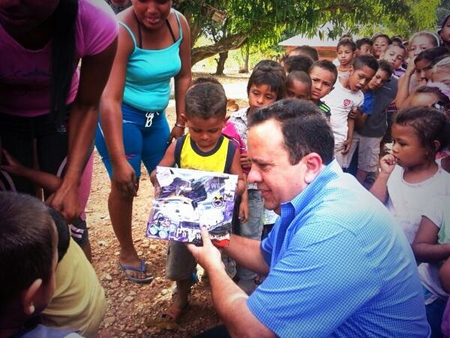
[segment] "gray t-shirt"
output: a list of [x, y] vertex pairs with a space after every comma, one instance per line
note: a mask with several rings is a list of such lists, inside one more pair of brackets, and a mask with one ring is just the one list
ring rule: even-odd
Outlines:
[[398, 81], [397, 77], [393, 75], [386, 84], [375, 92], [375, 100], [373, 105], [372, 114], [368, 116], [368, 117], [363, 128], [358, 134], [368, 137], [382, 137], [386, 133], [387, 127], [387, 115], [386, 111], [388, 107], [392, 102], [395, 98], [397, 94], [397, 87]]

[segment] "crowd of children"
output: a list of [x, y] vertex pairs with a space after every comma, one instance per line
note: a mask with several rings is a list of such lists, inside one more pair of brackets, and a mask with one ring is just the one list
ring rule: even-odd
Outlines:
[[[248, 106], [237, 111], [227, 118], [227, 96], [220, 82], [213, 78], [197, 78], [186, 93], [186, 110], [181, 116], [188, 133], [171, 143], [159, 165], [236, 174], [239, 179], [234, 230], [243, 237], [259, 239], [267, 233], [276, 221], [277, 215], [264, 208], [264, 201], [256, 184], [246, 183], [252, 164], [247, 155], [248, 118], [257, 110], [282, 99], [301, 99], [313, 102], [328, 119], [334, 135], [336, 160], [344, 171], [351, 173], [385, 205], [404, 232], [416, 257], [424, 291], [425, 305], [433, 337], [450, 336], [450, 307], [447, 303], [450, 289], [450, 158], [450, 16], [444, 20], [438, 34], [426, 31], [415, 33], [408, 40], [381, 34], [355, 41], [347, 35], [339, 41], [336, 48], [337, 60], [331, 61], [321, 58], [317, 50], [307, 45], [295, 48], [279, 62], [268, 60], [261, 61], [255, 66], [247, 84]], [[0, 270], [9, 272], [0, 274], [0, 337], [95, 337], [106, 308], [105, 295], [90, 263], [90, 252], [80, 250], [85, 246], [76, 230], [71, 232], [78, 244], [69, 235], [69, 227], [58, 213], [31, 197], [14, 193], [0, 192]], [[165, 276], [177, 283], [177, 292], [165, 315], [160, 320], [176, 323], [189, 307], [189, 291], [195, 280], [196, 261], [183, 244], [169, 241]], [[21, 176], [50, 191], [57, 190], [62, 179], [23, 166], [0, 145], [1, 172]], [[261, 281], [260, 275], [237, 265], [236, 269], [230, 268], [229, 273], [244, 291], [251, 294]], [[151, 173], [151, 180], [155, 185], [155, 174]], [[224, 257], [224, 263], [234, 265]]]

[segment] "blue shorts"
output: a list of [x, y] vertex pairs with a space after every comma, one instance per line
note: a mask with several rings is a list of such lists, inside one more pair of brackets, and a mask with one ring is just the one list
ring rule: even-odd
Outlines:
[[[167, 142], [170, 132], [168, 123], [164, 111], [160, 112], [145, 112], [132, 107], [126, 104], [122, 104], [123, 126], [123, 139], [126, 158], [133, 168], [135, 172], [136, 177], [140, 177], [141, 173], [141, 163], [142, 161], [150, 174], [162, 159], [168, 146]], [[109, 156], [104, 138], [101, 121], [99, 121], [95, 140], [97, 149], [101, 157], [111, 179], [112, 176], [112, 164]]]

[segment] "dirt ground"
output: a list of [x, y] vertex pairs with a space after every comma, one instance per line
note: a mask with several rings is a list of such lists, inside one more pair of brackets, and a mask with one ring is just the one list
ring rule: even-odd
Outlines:
[[[116, 264], [119, 253], [119, 247], [112, 228], [107, 207], [107, 201], [110, 184], [106, 171], [98, 154], [95, 153], [94, 173], [91, 194], [87, 209], [87, 213], [93, 256], [93, 265], [105, 290], [108, 303], [108, 308], [101, 327], [100, 333], [102, 337], [192, 337], [208, 328], [218, 325], [220, 321], [212, 305], [209, 286], [206, 282], [201, 282], [195, 285], [192, 290], [190, 304], [190, 309], [181, 319], [179, 326], [172, 330], [167, 330], [151, 326], [149, 322], [164, 311], [171, 301], [173, 286], [165, 277], [165, 259], [167, 242], [147, 239], [145, 235], [146, 224], [152, 204], [153, 190], [147, 172], [143, 169], [137, 198], [135, 200], [133, 212], [133, 237], [138, 254], [146, 261], [154, 275], [154, 280], [149, 284], [136, 284], [128, 281], [118, 269]], [[235, 75], [230, 75], [226, 77], [219, 77], [219, 81], [224, 85], [228, 98], [236, 100], [240, 107], [245, 107], [247, 76]], [[167, 110], [169, 122], [173, 126], [175, 114], [173, 101], [171, 101]]]

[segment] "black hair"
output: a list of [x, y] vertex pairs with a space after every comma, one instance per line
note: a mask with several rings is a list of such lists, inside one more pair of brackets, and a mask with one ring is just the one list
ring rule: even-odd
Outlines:
[[[433, 59], [430, 63], [429, 67], [433, 67], [440, 62], [445, 59], [450, 58], [450, 51], [447, 51], [449, 52]], [[440, 48], [439, 46], [438, 48]]]
[[313, 61], [310, 57], [302, 55], [298, 55], [296, 56], [292, 56], [288, 57], [285, 61], [285, 68], [287, 73], [289, 73], [292, 71], [301, 71], [308, 72], [309, 69], [313, 63]]
[[393, 69], [389, 62], [388, 62], [384, 60], [379, 60], [378, 62], [379, 66], [378, 70], [381, 70], [387, 73], [389, 79], [392, 75], [393, 71]]
[[315, 67], [317, 67], [328, 71], [334, 74], [334, 81], [332, 84], [333, 86], [336, 82], [338, 77], [338, 73], [337, 68], [332, 62], [328, 60], [323, 59], [313, 63], [309, 70], [308, 74], [310, 74], [312, 69]]
[[186, 109], [185, 113], [187, 118], [191, 118], [196, 117], [204, 119], [223, 117], [223, 119], [226, 115], [227, 100], [225, 92], [222, 85], [210, 82], [201, 82], [189, 88], [186, 94]]
[[197, 78], [192, 81], [192, 86], [202, 83], [210, 83], [219, 85], [224, 90], [223, 86], [222, 85], [218, 79], [212, 76], [203, 76]]
[[49, 206], [49, 212], [55, 224], [57, 232], [58, 238], [58, 243], [57, 247], [58, 253], [58, 262], [60, 262], [65, 255], [68, 249], [70, 242], [70, 234], [69, 225], [61, 214], [53, 208]]
[[36, 198], [28, 195], [11, 192], [0, 192], [0, 268], [1, 272], [0, 277], [0, 315], [9, 309], [11, 302], [16, 301], [20, 294], [26, 289], [37, 279], [42, 279], [45, 284], [50, 280], [52, 273], [56, 237], [54, 225], [47, 206]]
[[256, 86], [265, 85], [269, 86], [271, 90], [276, 93], [277, 100], [282, 99], [285, 94], [285, 85], [286, 77], [284, 71], [274, 67], [262, 64], [254, 68], [247, 85], [247, 94], [251, 93], [250, 92], [250, 88], [254, 85]]
[[352, 39], [348, 38], [344, 38], [340, 40], [339, 39], [336, 50], [338, 50], [340, 46], [341, 47], [350, 47], [350, 48], [353, 52], [356, 51], [357, 47], [355, 43]]
[[[450, 142], [450, 124], [447, 115], [443, 112], [435, 108], [423, 106], [418, 107], [412, 107], [401, 110], [395, 114], [393, 123], [396, 124], [406, 126], [411, 126], [420, 140], [422, 146], [428, 150], [429, 157], [430, 161], [435, 159], [435, 154], [448, 146]], [[440, 145], [438, 149], [435, 148], [434, 141], [438, 141]]]
[[302, 55], [310, 57], [314, 62], [319, 60], [319, 54], [317, 50], [313, 47], [307, 45], [303, 45], [303, 46], [296, 47], [296, 48], [292, 50], [289, 54], [295, 53], [299, 53], [295, 55]]
[[334, 148], [334, 138], [331, 128], [324, 115], [315, 104], [309, 101], [296, 99], [284, 99], [258, 110], [249, 117], [249, 129], [271, 119], [279, 122], [283, 136], [283, 144], [289, 155], [289, 162], [293, 165], [297, 164], [305, 156], [313, 152], [320, 155], [324, 164], [328, 164], [333, 160]]
[[399, 36], [395, 36], [391, 38], [392, 44], [395, 45], [404, 47], [404, 43], [402, 38]]
[[420, 94], [430, 94], [435, 95], [438, 100], [437, 103], [438, 101], [439, 106], [441, 106], [441, 110], [446, 111], [450, 110], [450, 100], [447, 95], [444, 94], [438, 87], [422, 86], [415, 90], [412, 96], [413, 97]]
[[371, 46], [372, 48], [373, 44], [373, 43], [371, 39], [367, 38], [360, 38], [362, 39], [358, 39], [355, 44], [357, 49], [361, 49], [362, 46], [366, 44]]
[[376, 72], [378, 69], [378, 63], [376, 59], [373, 56], [369, 55], [362, 55], [357, 57], [356, 57], [353, 63], [353, 69], [356, 70], [362, 69], [365, 65], [366, 66], [372, 69]]
[[449, 56], [450, 52], [446, 47], [442, 46], [439, 47], [434, 47], [423, 51], [418, 54], [414, 61], [416, 63], [420, 61], [425, 60], [429, 62], [431, 62], [437, 58], [447, 54]]
[[310, 95], [312, 82], [310, 77], [307, 72], [299, 71], [293, 71], [288, 74], [288, 75], [286, 79], [286, 88], [287, 96], [289, 96], [289, 90], [288, 88], [290, 83], [294, 81], [298, 81], [298, 82], [306, 84], [308, 87], [308, 96]]
[[384, 38], [388, 41], [388, 45], [392, 44], [392, 41], [388, 35], [381, 33], [377, 33], [379, 34], [375, 34], [372, 38], [372, 43], [374, 43], [376, 39], [380, 38]]
[[401, 49], [405, 52], [407, 52], [407, 51], [406, 47], [402, 44], [393, 43], [391, 44], [387, 47], [385, 52], [387, 52], [390, 48], [397, 47]]
[[[284, 70], [280, 63], [276, 61], [267, 59], [263, 59], [265, 60], [261, 60], [255, 65], [254, 70], [260, 67], [271, 68], [275, 71], [285, 72], [284, 71]], [[286, 60], [287, 57], [288, 56], [284, 56]]]
[[67, 111], [66, 110], [66, 102], [71, 86], [72, 80], [76, 66], [75, 62], [76, 54], [76, 23], [78, 12], [78, 0], [60, 0], [58, 5], [55, 11], [52, 15], [52, 23], [53, 21], [51, 44], [52, 42], [51, 63], [51, 82], [50, 105], [50, 110], [56, 126], [59, 127], [65, 123]]

